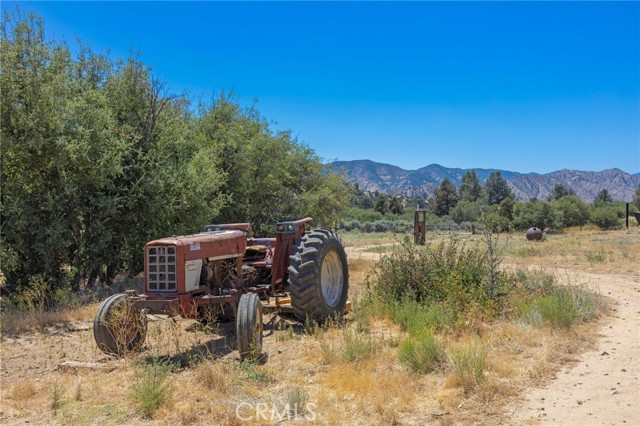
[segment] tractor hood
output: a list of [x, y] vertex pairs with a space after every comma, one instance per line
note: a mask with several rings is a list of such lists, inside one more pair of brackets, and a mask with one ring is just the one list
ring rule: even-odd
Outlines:
[[150, 246], [170, 245], [175, 246], [180, 254], [181, 252], [185, 260], [202, 259], [206, 258], [210, 261], [231, 258], [239, 257], [244, 255], [247, 243], [245, 233], [239, 230], [220, 230], [222, 231], [205, 232], [197, 234], [182, 236], [174, 236], [151, 241], [145, 245], [145, 251]]

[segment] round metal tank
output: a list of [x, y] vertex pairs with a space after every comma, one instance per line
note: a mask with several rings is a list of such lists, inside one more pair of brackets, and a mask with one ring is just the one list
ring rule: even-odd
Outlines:
[[526, 232], [526, 236], [527, 240], [532, 241], [538, 241], [542, 239], [543, 235], [543, 231], [540, 229], [536, 227], [531, 227], [533, 228], [529, 228]]

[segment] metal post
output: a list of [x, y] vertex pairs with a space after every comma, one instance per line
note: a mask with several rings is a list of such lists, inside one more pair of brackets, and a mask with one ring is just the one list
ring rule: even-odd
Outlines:
[[626, 203], [626, 225], [627, 231], [629, 228], [629, 209], [630, 203]]

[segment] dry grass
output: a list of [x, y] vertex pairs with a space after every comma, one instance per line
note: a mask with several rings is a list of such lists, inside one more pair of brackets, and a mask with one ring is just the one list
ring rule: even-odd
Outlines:
[[[109, 359], [96, 348], [90, 329], [70, 332], [63, 327], [51, 327], [57, 320], [70, 323], [91, 320], [97, 305], [93, 305], [20, 325], [18, 336], [4, 335], [2, 345], [2, 385], [0, 389], [0, 423], [17, 423], [25, 420], [75, 425], [90, 424], [171, 424], [191, 425], [208, 423], [217, 425], [278, 424], [281, 419], [271, 417], [271, 406], [281, 409], [287, 401], [307, 401], [316, 418], [314, 422], [291, 420], [283, 424], [351, 425], [496, 424], [505, 421], [504, 408], [525, 388], [547, 382], [564, 365], [571, 362], [595, 340], [597, 329], [596, 323], [581, 324], [567, 331], [535, 326], [515, 321], [505, 321], [437, 335], [449, 357], [444, 367], [425, 374], [412, 373], [398, 358], [399, 346], [408, 334], [386, 318], [373, 317], [367, 327], [358, 328], [356, 320], [310, 335], [304, 334], [302, 327], [290, 318], [276, 318], [284, 325], [273, 330], [265, 326], [264, 351], [267, 355], [264, 365], [240, 368], [233, 334], [234, 324], [225, 324], [219, 331], [198, 328], [193, 321], [162, 318], [150, 321], [145, 350], [122, 359]], [[573, 230], [561, 235], [550, 235], [541, 243], [522, 242], [519, 235], [512, 235], [509, 241], [507, 262], [513, 266], [543, 265], [603, 273], [635, 274], [640, 257], [639, 230], [603, 232]], [[169, 379], [173, 383], [171, 395], [153, 414], [152, 419], [143, 418], [129, 392], [140, 363], [154, 357], [166, 358], [173, 366]], [[360, 301], [364, 292], [364, 280], [378, 253], [353, 252], [350, 247], [351, 298]], [[97, 361], [117, 368], [111, 372], [95, 371], [88, 373], [56, 369], [62, 360]], [[368, 246], [395, 242], [393, 234], [343, 235], [347, 245]], [[485, 362], [480, 369], [455, 366], [451, 354], [464, 354], [466, 349], [471, 354], [463, 365], [474, 365], [474, 355], [482, 354]], [[256, 418], [256, 404], [267, 404], [269, 416]], [[244, 422], [237, 417], [236, 408], [244, 403], [243, 413], [251, 418]], [[460, 238], [475, 240], [482, 238], [461, 233]], [[40, 327], [40, 331], [23, 331], [34, 327]], [[55, 410], [51, 409], [54, 396], [57, 401]], [[350, 344], [352, 355], [344, 356]]]
[[3, 335], [8, 335], [15, 334], [35, 329], [70, 324], [75, 322], [92, 320], [98, 305], [99, 304], [91, 304], [80, 307], [62, 309], [57, 311], [42, 311], [34, 310], [28, 311], [4, 310], [0, 316], [0, 326]]
[[34, 396], [36, 392], [36, 388], [34, 382], [31, 380], [26, 380], [15, 383], [12, 389], [11, 394], [11, 399], [18, 401], [25, 401], [29, 399]]

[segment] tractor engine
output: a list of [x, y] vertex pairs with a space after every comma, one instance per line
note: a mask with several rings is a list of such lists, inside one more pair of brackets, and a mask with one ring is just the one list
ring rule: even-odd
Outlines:
[[180, 294], [206, 292], [206, 288], [201, 285], [213, 282], [219, 288], [236, 288], [238, 280], [235, 271], [241, 270], [247, 242], [245, 234], [242, 230], [219, 230], [192, 235], [166, 238], [149, 242], [145, 247], [145, 294], [150, 295], [174, 293]]

